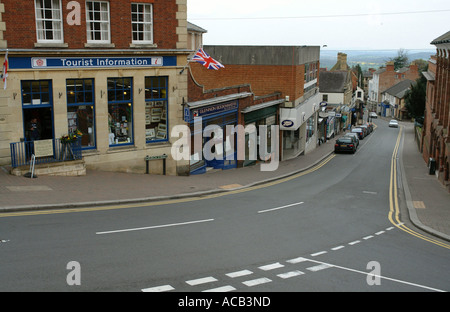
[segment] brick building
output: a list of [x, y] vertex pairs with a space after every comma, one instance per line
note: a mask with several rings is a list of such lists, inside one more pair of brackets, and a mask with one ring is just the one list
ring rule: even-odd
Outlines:
[[[145, 156], [170, 155], [172, 141], [168, 128], [183, 123], [182, 99], [187, 97], [187, 73], [180, 73], [190, 53], [187, 44], [187, 0], [94, 1], [44, 0], [2, 0], [0, 6], [0, 53], [2, 62], [7, 51], [9, 58], [9, 70], [6, 90], [0, 90], [0, 165], [11, 164], [13, 158], [20, 157], [10, 152], [10, 144], [28, 140], [27, 122], [36, 117], [41, 127], [40, 140], [57, 140], [62, 136], [77, 130], [82, 132], [81, 142], [84, 162], [87, 168], [106, 170], [143, 173], [146, 169]], [[184, 174], [189, 167], [186, 162], [177, 162], [169, 157], [167, 163], [167, 174]], [[163, 172], [163, 162], [155, 161], [150, 163], [149, 172], [159, 174]]]
[[386, 116], [386, 111], [393, 111], [389, 103], [384, 103], [381, 101], [382, 97], [381, 94], [389, 88], [404, 80], [410, 80], [414, 81], [419, 78], [418, 66], [413, 62], [407, 67], [396, 70], [395, 71], [394, 64], [392, 61], [386, 63], [386, 67], [383, 67], [373, 73], [373, 77], [369, 84], [369, 95], [368, 104], [372, 107], [377, 107], [377, 112], [382, 116]]
[[[240, 105], [237, 109], [238, 117], [236, 117], [241, 124], [270, 125], [276, 123], [280, 128], [280, 157], [284, 160], [306, 153], [314, 149], [317, 144], [317, 125], [320, 100], [318, 91], [320, 47], [306, 46], [301, 47], [293, 46], [203, 46], [206, 52], [226, 67], [218, 71], [208, 70], [199, 64], [191, 63], [190, 68], [191, 74], [197, 85], [202, 87], [206, 90], [216, 90], [233, 86], [251, 85], [251, 92], [255, 97], [250, 107]], [[192, 83], [189, 88], [190, 102], [192, 97], [191, 86], [196, 87]]]
[[429, 64], [428, 71], [423, 74], [428, 79], [427, 88], [427, 92], [422, 145], [423, 156], [426, 162], [430, 163], [430, 158], [435, 161], [435, 173], [438, 178], [447, 188], [450, 192], [450, 182], [449, 178], [450, 172], [450, 137], [449, 133], [450, 127], [450, 31], [435, 39], [430, 43], [436, 46], [437, 54], [429, 60]]

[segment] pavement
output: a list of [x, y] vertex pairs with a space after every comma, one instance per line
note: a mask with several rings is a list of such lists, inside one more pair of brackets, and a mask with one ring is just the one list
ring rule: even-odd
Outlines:
[[[312, 152], [287, 161], [280, 162], [278, 170], [271, 172], [262, 172], [259, 165], [222, 171], [215, 171], [205, 174], [186, 177], [120, 173], [88, 170], [86, 176], [74, 177], [40, 176], [34, 179], [9, 175], [10, 166], [0, 167], [0, 213], [35, 210], [61, 209], [150, 202], [171, 199], [178, 199], [220, 193], [253, 186], [281, 179], [310, 169], [334, 153], [334, 139], [320, 145]], [[417, 147], [412, 123], [400, 123], [405, 125], [403, 148], [400, 157], [400, 168], [405, 197], [411, 222], [419, 228], [439, 238], [450, 241], [450, 194], [434, 175], [429, 175], [428, 168]]]

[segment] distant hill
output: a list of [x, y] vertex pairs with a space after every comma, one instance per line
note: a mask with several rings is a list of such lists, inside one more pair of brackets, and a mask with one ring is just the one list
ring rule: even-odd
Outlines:
[[[320, 64], [321, 68], [326, 68], [331, 69], [336, 64], [338, 52], [341, 52], [347, 54], [347, 62], [350, 67], [360, 64], [363, 71], [367, 70], [369, 68], [373, 68], [377, 69], [385, 65], [388, 60], [397, 56], [398, 54], [398, 50], [333, 50], [321, 49]], [[431, 55], [436, 55], [436, 50], [429, 49], [431, 50], [406, 50], [409, 61], [412, 61], [418, 59], [422, 59], [428, 61]]]

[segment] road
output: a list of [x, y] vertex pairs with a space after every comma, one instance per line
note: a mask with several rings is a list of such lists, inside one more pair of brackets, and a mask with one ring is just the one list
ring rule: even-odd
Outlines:
[[436, 240], [414, 228], [405, 215], [396, 161], [401, 143], [401, 129], [388, 128], [384, 120], [376, 120], [377, 129], [363, 141], [355, 154], [334, 154], [312, 170], [269, 184], [223, 194], [135, 206], [131, 205], [64, 213], [47, 212], [31, 216], [0, 217], [0, 233], [7, 241], [0, 243], [0, 291], [146, 291], [199, 292], [203, 291], [268, 292], [314, 292], [318, 291], [353, 292], [438, 292], [450, 290], [450, 244]]

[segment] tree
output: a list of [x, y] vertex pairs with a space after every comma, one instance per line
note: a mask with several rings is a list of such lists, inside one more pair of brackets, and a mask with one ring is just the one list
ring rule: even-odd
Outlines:
[[416, 83], [411, 86], [410, 90], [406, 92], [405, 99], [405, 106], [407, 109], [410, 116], [416, 119], [424, 116], [425, 107], [426, 101], [426, 94], [427, 80], [421, 73], [421, 77], [416, 80]]
[[409, 64], [408, 53], [405, 49], [401, 48], [402, 49], [399, 49], [397, 53], [397, 57], [392, 58], [388, 59], [393, 62], [394, 62], [394, 69], [397, 70], [401, 68], [405, 67]]

